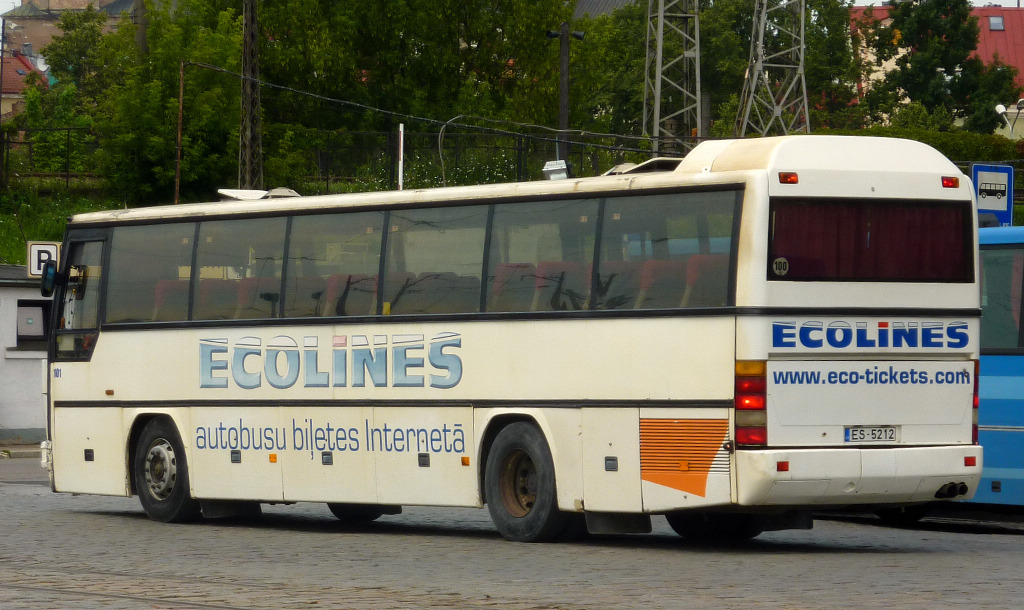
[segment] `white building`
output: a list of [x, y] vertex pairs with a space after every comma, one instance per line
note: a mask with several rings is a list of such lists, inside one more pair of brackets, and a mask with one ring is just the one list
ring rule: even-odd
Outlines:
[[46, 354], [45, 347], [45, 330], [50, 309], [50, 301], [40, 296], [38, 279], [28, 277], [26, 268], [22, 266], [0, 265], [0, 442], [37, 442], [45, 438], [46, 415], [44, 390]]

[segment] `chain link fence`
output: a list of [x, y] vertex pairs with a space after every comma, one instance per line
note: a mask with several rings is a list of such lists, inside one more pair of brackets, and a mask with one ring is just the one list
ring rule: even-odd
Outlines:
[[[399, 131], [359, 131], [321, 130], [285, 125], [271, 125], [263, 139], [265, 187], [287, 186], [305, 195], [345, 192], [387, 190], [399, 187]], [[519, 134], [449, 130], [403, 133], [403, 181], [405, 188], [418, 188], [543, 179], [542, 169], [545, 162], [557, 159], [557, 136], [553, 133]], [[100, 136], [87, 128], [66, 128], [2, 131], [0, 178], [5, 186], [31, 185], [38, 187], [102, 190], [101, 169], [97, 164]], [[597, 175], [620, 163], [645, 161], [651, 154], [638, 138], [576, 135], [570, 141], [568, 161], [575, 176]], [[234, 188], [235, 176], [228, 176], [223, 187]], [[680, 156], [682, 151], [662, 151], [662, 156]]]

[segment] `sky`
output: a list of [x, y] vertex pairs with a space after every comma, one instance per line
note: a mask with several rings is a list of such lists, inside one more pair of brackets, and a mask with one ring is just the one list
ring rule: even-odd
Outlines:
[[1, 14], [10, 10], [16, 6], [20, 5], [20, 0], [0, 0], [0, 14]]

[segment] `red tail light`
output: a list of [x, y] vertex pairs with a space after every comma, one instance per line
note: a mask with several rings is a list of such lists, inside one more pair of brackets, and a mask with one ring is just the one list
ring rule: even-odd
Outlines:
[[980, 403], [979, 394], [980, 361], [974, 360], [974, 367], [973, 393], [972, 416], [972, 443], [976, 445], [979, 444], [978, 411]]
[[737, 394], [735, 398], [735, 408], [741, 410], [764, 410], [766, 406], [764, 394]]
[[943, 176], [941, 179], [941, 183], [943, 188], [959, 188], [959, 177]]
[[767, 445], [767, 436], [765, 427], [757, 426], [759, 427], [736, 427], [736, 441], [737, 445]]
[[766, 361], [736, 361], [735, 366], [734, 399], [735, 417], [735, 440], [738, 445], [758, 445], [763, 446], [767, 444], [767, 434], [766, 393], [767, 389]]

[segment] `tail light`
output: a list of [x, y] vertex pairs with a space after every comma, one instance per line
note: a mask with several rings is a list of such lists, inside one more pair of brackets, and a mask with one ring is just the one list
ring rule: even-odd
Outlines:
[[979, 361], [975, 359], [974, 364], [973, 397], [972, 410], [972, 444], [979, 445], [978, 412], [980, 402], [979, 395], [979, 387], [980, 365]]
[[735, 366], [734, 404], [735, 414], [735, 441], [738, 446], [767, 446], [766, 388], [767, 390], [766, 361], [736, 361]]

